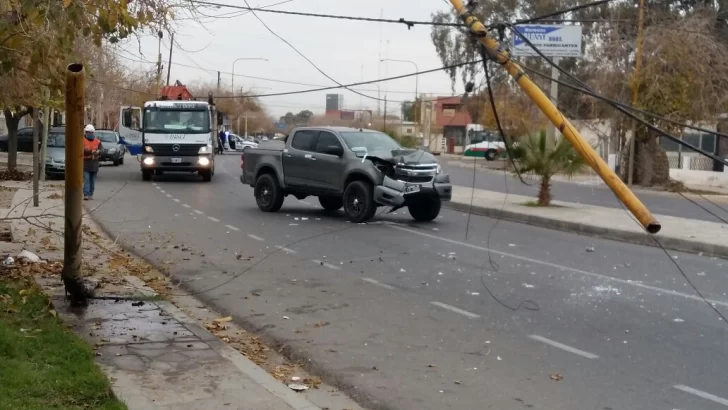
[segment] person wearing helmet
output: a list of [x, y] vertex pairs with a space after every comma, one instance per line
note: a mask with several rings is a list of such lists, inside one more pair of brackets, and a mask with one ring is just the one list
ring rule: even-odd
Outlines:
[[83, 186], [84, 200], [89, 200], [93, 199], [96, 179], [99, 168], [99, 162], [100, 152], [103, 148], [100, 140], [95, 137], [95, 128], [89, 123], [84, 129], [84, 157], [83, 178], [84, 184]]

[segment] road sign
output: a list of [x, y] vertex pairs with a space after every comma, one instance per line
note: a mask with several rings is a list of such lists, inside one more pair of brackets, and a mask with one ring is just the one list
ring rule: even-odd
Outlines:
[[[547, 57], [582, 57], [582, 26], [574, 25], [517, 25], [515, 29], [524, 36]], [[511, 51], [513, 56], [539, 56], [522, 38], [514, 34], [513, 46]]]
[[276, 123], [275, 125], [276, 129], [286, 129], [287, 127], [285, 123]]

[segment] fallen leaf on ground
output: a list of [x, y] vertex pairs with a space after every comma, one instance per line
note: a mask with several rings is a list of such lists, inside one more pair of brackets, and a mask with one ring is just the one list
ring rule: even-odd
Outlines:
[[232, 316], [228, 316], [226, 317], [214, 319], [214, 322], [219, 323], [223, 323], [232, 321]]
[[549, 375], [550, 379], [555, 381], [559, 381], [563, 380], [563, 376], [559, 373], [553, 373]]

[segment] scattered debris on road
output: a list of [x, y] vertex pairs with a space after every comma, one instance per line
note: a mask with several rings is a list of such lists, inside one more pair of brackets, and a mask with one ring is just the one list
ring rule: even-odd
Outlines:
[[549, 376], [551, 380], [558, 381], [559, 381], [563, 380], [563, 376], [559, 373], [551, 373]]

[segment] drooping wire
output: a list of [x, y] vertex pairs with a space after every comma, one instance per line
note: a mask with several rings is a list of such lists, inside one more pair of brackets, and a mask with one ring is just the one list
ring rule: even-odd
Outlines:
[[[686, 282], [707, 306], [717, 314], [721, 320], [728, 324], [728, 320], [724, 314], [706, 298], [664, 246], [657, 238], [656, 236], [648, 233], [649, 236], [670, 260]], [[585, 84], [562, 68], [547, 57], [534, 45], [524, 36], [519, 35], [530, 47], [553, 67], [565, 74], [569, 78], [581, 85], [584, 89], [598, 95]], [[651, 127], [661, 134], [668, 136], [672, 139], [676, 138], [653, 126], [642, 119], [613, 103], [613, 107], [642, 123]], [[624, 211], [641, 229], [645, 230], [644, 226], [638, 221], [634, 217], [626, 208], [622, 202], [618, 201]], [[557, 112], [562, 118], [562, 124], [568, 123], [561, 112]], [[511, 27], [514, 32], [519, 33], [515, 29]], [[581, 141], [577, 139], [577, 143], [581, 144]]]

